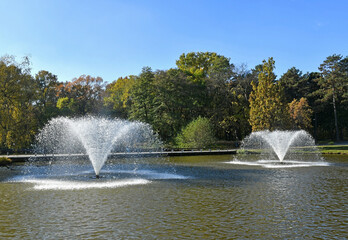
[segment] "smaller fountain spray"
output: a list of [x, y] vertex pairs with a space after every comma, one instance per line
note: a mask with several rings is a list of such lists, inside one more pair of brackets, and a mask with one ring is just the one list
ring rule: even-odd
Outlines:
[[260, 147], [264, 148], [270, 147], [274, 152], [277, 156], [280, 162], [283, 162], [284, 158], [289, 150], [290, 146], [294, 145], [303, 146], [315, 146], [313, 138], [305, 131], [301, 130], [302, 131], [272, 131], [274, 132], [266, 131], [261, 131], [252, 133], [249, 138], [245, 140], [245, 147], [254, 141], [259, 142]]
[[313, 166], [314, 163], [321, 163], [316, 165], [322, 165], [323, 160], [319, 151], [315, 145], [315, 141], [310, 134], [303, 130], [295, 131], [267, 131], [262, 131], [254, 132], [244, 139], [241, 146], [242, 152], [251, 153], [257, 153], [253, 154], [258, 158], [253, 157], [254, 161], [250, 161], [250, 156], [243, 156], [241, 155], [237, 156], [235, 160], [229, 163], [237, 164], [258, 165], [268, 167], [275, 167], [283, 165], [283, 167], [304, 166]]

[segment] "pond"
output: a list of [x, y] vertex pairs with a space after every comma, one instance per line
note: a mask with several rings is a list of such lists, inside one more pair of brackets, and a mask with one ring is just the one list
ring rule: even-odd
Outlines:
[[[76, 165], [70, 163], [68, 168], [46, 164], [31, 167], [37, 178], [33, 179], [25, 176], [34, 176], [27, 173], [28, 166], [19, 165], [9, 169], [0, 167], [0, 238], [25, 239], [66, 239], [70, 238], [89, 239], [256, 239], [342, 239], [348, 236], [348, 156], [324, 156], [329, 166], [319, 166], [288, 168], [264, 168], [260, 166], [237, 165], [226, 163], [234, 159], [230, 154], [217, 156], [203, 156], [175, 157], [146, 160], [148, 164], [129, 165], [127, 159], [111, 161], [105, 165], [101, 172], [102, 179], [92, 179], [93, 170], [88, 163]], [[63, 175], [70, 169], [75, 169], [77, 175]], [[43, 177], [48, 173], [49, 177]]]

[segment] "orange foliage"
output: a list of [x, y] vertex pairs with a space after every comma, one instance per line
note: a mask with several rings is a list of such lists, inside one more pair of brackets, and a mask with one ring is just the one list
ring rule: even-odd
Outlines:
[[311, 117], [313, 113], [313, 112], [308, 103], [306, 98], [301, 98], [299, 101], [295, 99], [290, 103], [289, 104], [289, 112], [292, 122], [294, 128], [309, 130], [311, 127], [312, 129], [311, 121]]

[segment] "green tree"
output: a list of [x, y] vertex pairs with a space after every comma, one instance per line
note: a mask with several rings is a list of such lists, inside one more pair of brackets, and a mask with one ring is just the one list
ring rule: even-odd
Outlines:
[[232, 74], [230, 66], [229, 59], [223, 56], [213, 52], [191, 52], [187, 54], [183, 53], [176, 62], [177, 67], [181, 70], [187, 73], [191, 77], [192, 81], [198, 82], [203, 84], [208, 76], [216, 74]]
[[170, 69], [166, 71], [158, 71], [155, 73], [154, 84], [156, 86], [154, 89], [153, 110], [152, 108], [153, 119], [152, 123], [154, 128], [159, 134], [164, 141], [171, 141], [176, 136], [183, 126], [189, 123], [195, 117], [196, 113], [194, 104], [196, 96], [192, 95], [197, 84], [188, 80], [188, 75], [179, 69]]
[[249, 121], [252, 127], [253, 131], [263, 130], [265, 129], [274, 130], [278, 128], [282, 128], [287, 127], [286, 118], [287, 109], [282, 99], [282, 94], [281, 89], [275, 82], [276, 77], [273, 71], [275, 62], [273, 58], [269, 58], [267, 62], [264, 59], [262, 69], [258, 76], [258, 86], [253, 81], [252, 84], [253, 90], [250, 95], [249, 99], [250, 107], [250, 117]]
[[333, 111], [336, 140], [339, 141], [340, 138], [339, 133], [339, 121], [337, 112], [339, 104], [343, 104], [342, 108], [345, 108], [345, 106], [348, 102], [348, 57], [343, 58], [343, 56], [334, 54], [330, 56], [321, 64], [319, 68], [321, 76], [318, 79], [318, 84], [321, 88], [315, 92], [320, 97], [318, 101], [325, 104], [330, 101], [331, 102]]
[[22, 63], [16, 63], [14, 56], [6, 56], [0, 59], [0, 148], [8, 148], [18, 150], [22, 148], [29, 147], [37, 130], [37, 122], [34, 113], [35, 91], [35, 82], [30, 73], [30, 61], [26, 56]]
[[295, 67], [291, 67], [286, 73], [281, 76], [279, 80], [279, 84], [281, 85], [284, 90], [285, 97], [287, 102], [291, 102], [294, 98], [295, 99], [299, 100], [301, 97], [305, 97], [305, 93], [308, 87], [306, 78], [299, 69], [296, 69]]
[[188, 75], [188, 80], [196, 84], [195, 88], [192, 89], [191, 94], [193, 101], [192, 116], [195, 118], [199, 116], [205, 116], [210, 119], [211, 122], [215, 129], [216, 134], [221, 138], [231, 138], [230, 120], [233, 115], [232, 94], [230, 90], [230, 82], [232, 81], [234, 65], [230, 63], [230, 59], [213, 52], [190, 52], [192, 53], [182, 54], [176, 63], [178, 68]]
[[177, 67], [188, 75], [188, 80], [196, 83], [195, 90], [191, 93], [195, 98], [194, 104], [197, 112], [197, 116], [201, 115], [205, 115], [208, 113], [206, 111], [214, 105], [214, 99], [217, 95], [216, 92], [221, 89], [221, 85], [227, 84], [225, 83], [231, 79], [233, 66], [229, 63], [229, 59], [223, 56], [213, 52], [191, 52], [187, 54], [183, 53], [176, 62]]
[[186, 127], [182, 129], [181, 133], [177, 136], [176, 141], [178, 146], [184, 148], [206, 148], [211, 146], [214, 144], [215, 140], [212, 126], [207, 118], [198, 117], [198, 118], [189, 123]]
[[130, 119], [142, 121], [147, 123], [152, 124], [152, 120], [153, 116], [152, 114], [154, 103], [155, 92], [154, 79], [154, 74], [150, 67], [144, 67], [141, 73], [137, 79], [131, 91], [131, 95], [133, 103], [130, 110]]
[[231, 116], [235, 114], [234, 107], [232, 103], [232, 98], [233, 96], [230, 90], [230, 84], [232, 80], [233, 75], [234, 65], [229, 62], [229, 59], [223, 56], [217, 55], [213, 61], [208, 69], [206, 78], [205, 82], [206, 90], [206, 100], [204, 113], [206, 117], [208, 117], [211, 123], [214, 127], [215, 132], [219, 138], [223, 138], [222, 139], [230, 137], [230, 128], [225, 124], [227, 119]]
[[56, 107], [60, 110], [60, 115], [63, 116], [70, 116], [74, 115], [74, 99], [72, 98], [69, 99], [69, 97], [62, 97], [58, 99]]
[[50, 119], [57, 116], [58, 114], [57, 104], [58, 98], [57, 96], [58, 92], [57, 88], [59, 84], [58, 79], [57, 81], [57, 76], [47, 71], [43, 70], [38, 72], [35, 76], [35, 81], [37, 86], [36, 97], [36, 101], [35, 108], [40, 128]]

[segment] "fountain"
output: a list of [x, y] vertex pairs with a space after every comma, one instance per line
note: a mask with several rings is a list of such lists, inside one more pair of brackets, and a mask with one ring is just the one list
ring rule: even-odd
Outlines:
[[109, 119], [98, 117], [92, 117], [72, 118], [60, 117], [51, 120], [41, 131], [37, 137], [36, 151], [39, 153], [60, 155], [84, 153], [87, 154], [95, 173], [96, 178], [99, 178], [101, 169], [106, 161], [111, 151], [140, 151], [144, 149], [158, 149], [161, 145], [159, 141], [148, 124], [117, 119]]
[[[325, 165], [319, 151], [315, 145], [315, 141], [309, 133], [303, 130], [295, 131], [272, 131], [266, 130], [251, 133], [250, 135], [243, 140], [240, 152], [245, 153], [241, 155], [238, 155], [236, 159], [229, 163], [237, 164], [256, 165], [260, 165], [264, 167], [297, 167], [319, 165]], [[253, 157], [247, 155], [249, 153], [254, 153]]]
[[[53, 119], [47, 123], [37, 136], [35, 147], [35, 155], [21, 169], [20, 174], [13, 177], [8, 181], [28, 184], [35, 190], [74, 190], [112, 188], [148, 184], [157, 179], [186, 179], [186, 177], [176, 174], [172, 166], [167, 162], [167, 158], [161, 158], [149, 153], [159, 152], [162, 145], [160, 141], [149, 125], [140, 122], [89, 116], [91, 117], [72, 118], [60, 117]], [[143, 157], [147, 155], [152, 157]], [[105, 164], [108, 159], [109, 163]]]

